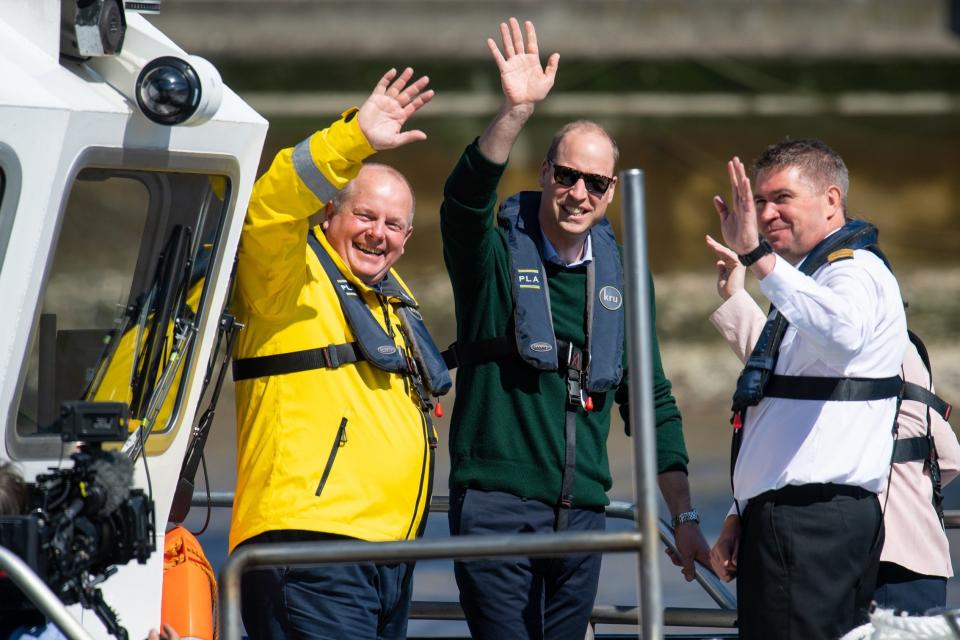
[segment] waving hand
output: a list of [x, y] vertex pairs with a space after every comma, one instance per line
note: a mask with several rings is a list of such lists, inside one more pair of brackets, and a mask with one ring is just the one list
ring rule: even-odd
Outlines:
[[506, 104], [511, 106], [527, 104], [532, 105], [543, 100], [547, 95], [553, 86], [559, 62], [559, 54], [555, 53], [550, 56], [545, 68], [541, 66], [535, 28], [532, 22], [528, 21], [524, 23], [526, 34], [526, 45], [517, 19], [511, 17], [508, 23], [500, 23], [500, 29], [503, 46], [502, 54], [493, 38], [487, 38], [487, 45], [500, 72], [502, 88]]
[[400, 131], [407, 120], [433, 97], [434, 92], [426, 89], [429, 79], [425, 76], [408, 85], [413, 75], [413, 69], [408, 67], [398, 77], [396, 69], [390, 69], [380, 80], [357, 114], [361, 130], [373, 148], [377, 150], [393, 149], [412, 142], [426, 139], [426, 134], [421, 130]]

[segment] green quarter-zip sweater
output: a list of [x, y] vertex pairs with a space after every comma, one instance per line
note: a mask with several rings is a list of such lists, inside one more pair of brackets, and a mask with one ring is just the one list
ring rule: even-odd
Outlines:
[[[456, 400], [451, 419], [450, 449], [451, 463], [450, 487], [501, 491], [555, 505], [560, 494], [565, 445], [564, 432], [566, 385], [563, 371], [538, 371], [517, 357], [461, 367], [456, 374]], [[454, 292], [458, 343], [466, 344], [500, 336], [514, 335], [510, 256], [505, 232], [494, 224], [498, 184], [506, 166], [487, 161], [475, 142], [467, 148], [446, 182], [441, 217], [444, 256]], [[573, 492], [573, 507], [599, 507], [609, 503], [606, 493], [612, 485], [606, 446], [612, 406], [616, 400], [626, 420], [627, 378], [612, 392], [593, 394], [594, 411], [577, 411], [576, 464]], [[545, 262], [555, 337], [585, 349], [586, 268], [564, 268]], [[685, 470], [688, 459], [682, 432], [681, 417], [662, 367], [655, 330], [651, 336], [654, 370], [653, 391], [655, 406], [658, 471]], [[650, 308], [654, 310], [652, 282]]]

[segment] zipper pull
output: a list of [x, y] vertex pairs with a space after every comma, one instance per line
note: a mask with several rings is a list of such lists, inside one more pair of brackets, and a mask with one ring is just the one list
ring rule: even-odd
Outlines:
[[589, 412], [594, 410], [594, 403], [592, 397], [587, 393], [585, 402], [583, 404], [585, 411]]
[[735, 432], [741, 430], [743, 426], [742, 418], [740, 411], [734, 413], [731, 419], [731, 423]]
[[438, 397], [434, 409], [434, 416], [438, 418], [442, 418], [444, 414], [441, 402]]

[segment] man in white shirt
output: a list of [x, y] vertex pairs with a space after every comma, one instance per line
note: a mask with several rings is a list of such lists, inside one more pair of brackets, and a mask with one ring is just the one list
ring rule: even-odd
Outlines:
[[760, 341], [740, 379], [735, 397], [734, 506], [710, 555], [715, 571], [726, 580], [738, 576], [740, 638], [837, 638], [866, 619], [883, 539], [882, 512], [876, 495], [883, 487], [889, 469], [901, 363], [908, 343], [902, 301], [896, 280], [882, 260], [864, 247], [875, 241], [875, 230], [864, 223], [846, 221], [847, 170], [839, 155], [819, 140], [790, 140], [768, 148], [755, 163], [756, 194], [738, 157], [727, 163], [733, 194], [729, 207], [719, 196], [714, 198], [724, 239], [759, 280], [761, 290], [774, 306], [766, 329], [773, 338]]

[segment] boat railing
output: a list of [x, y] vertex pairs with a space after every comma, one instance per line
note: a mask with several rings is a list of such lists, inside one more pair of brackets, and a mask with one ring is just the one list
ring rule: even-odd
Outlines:
[[[236, 551], [221, 571], [220, 583], [222, 628], [225, 640], [239, 637], [239, 581], [243, 570], [262, 566], [373, 561], [392, 561], [478, 557], [515, 554], [548, 556], [563, 553], [606, 551], [635, 551], [643, 539], [637, 531], [621, 533], [564, 533], [537, 535], [477, 536], [387, 543], [345, 542], [315, 542], [243, 546]], [[670, 626], [734, 628], [736, 618], [736, 599], [710, 568], [698, 564], [696, 581], [717, 605], [718, 609], [664, 607], [664, 624]], [[458, 602], [414, 601], [411, 605], [410, 619], [429, 620], [464, 620], [464, 614]], [[639, 625], [641, 617], [637, 606], [597, 604], [592, 612], [591, 624]], [[198, 492], [193, 495], [192, 506], [231, 507], [234, 496], [229, 492]], [[635, 516], [634, 504], [614, 500], [606, 509], [607, 518], [633, 520]], [[660, 517], [658, 530], [660, 541], [668, 549], [676, 550], [673, 529]], [[435, 496], [431, 502], [430, 513], [446, 513], [450, 507], [447, 496]]]
[[37, 608], [43, 615], [57, 626], [69, 640], [92, 640], [91, 636], [71, 614], [63, 603], [25, 561], [12, 551], [4, 546], [0, 546], [0, 568], [15, 585]]

